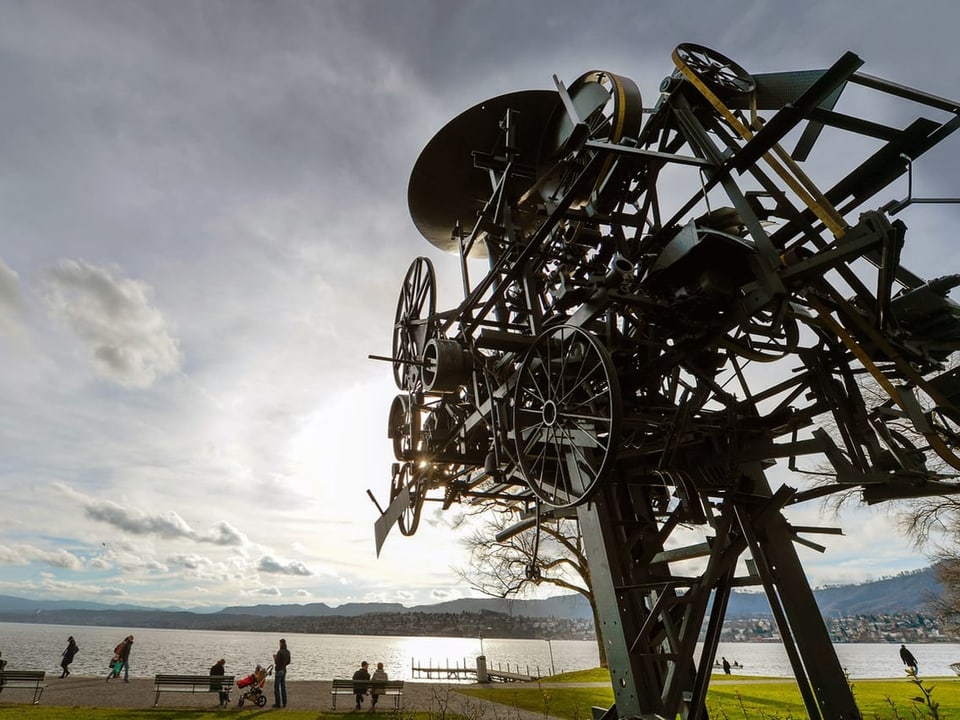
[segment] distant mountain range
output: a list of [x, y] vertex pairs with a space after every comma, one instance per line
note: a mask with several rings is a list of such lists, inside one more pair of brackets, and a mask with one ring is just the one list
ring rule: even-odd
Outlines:
[[221, 614], [240, 615], [295, 617], [355, 616], [376, 613], [465, 613], [493, 612], [516, 616], [524, 616], [536, 618], [591, 619], [592, 615], [588, 604], [583, 596], [576, 594], [537, 600], [485, 598], [470, 598], [453, 600], [429, 605], [404, 606], [396, 603], [349, 603], [334, 607], [322, 603], [274, 605], [236, 606], [224, 608]]
[[[409, 607], [394, 603], [349, 603], [335, 607], [322, 603], [274, 605], [232, 606], [218, 610], [192, 611], [174, 607], [154, 608], [127, 604], [111, 605], [90, 602], [37, 600], [0, 595], [0, 621], [95, 625], [127, 625], [150, 626], [150, 618], [160, 627], [222, 627], [243, 617], [288, 618], [353, 617], [370, 614], [424, 613], [429, 614], [497, 613], [514, 617], [551, 618], [566, 620], [590, 620], [592, 616], [587, 600], [579, 595], [562, 595], [539, 600], [482, 598], [459, 599], [436, 604]], [[925, 614], [928, 600], [941, 592], [931, 567], [921, 570], [858, 585], [843, 585], [817, 589], [814, 593], [821, 611], [828, 617], [859, 615]], [[727, 618], [764, 617], [771, 614], [765, 595], [757, 592], [734, 592], [728, 605]]]

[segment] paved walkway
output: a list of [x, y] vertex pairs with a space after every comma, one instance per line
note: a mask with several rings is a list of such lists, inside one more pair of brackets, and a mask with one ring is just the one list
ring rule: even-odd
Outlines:
[[[155, 685], [152, 679], [132, 679], [128, 684], [117, 678], [106, 682], [104, 678], [72, 677], [61, 679], [55, 675], [48, 675], [40, 706], [60, 706], [134, 708], [152, 708], [155, 700]], [[400, 707], [405, 710], [431, 712], [436, 714], [459, 713], [473, 720], [544, 720], [543, 714], [523, 711], [513, 707], [470, 697], [458, 692], [455, 684], [406, 681]], [[288, 709], [332, 712], [331, 681], [290, 681], [288, 685]], [[160, 695], [160, 707], [218, 709], [217, 693], [187, 693], [165, 692]], [[32, 701], [32, 691], [10, 690], [0, 693], [0, 707]], [[356, 713], [350, 696], [338, 696], [336, 713]], [[266, 710], [273, 705], [273, 684], [269, 679], [264, 688], [267, 699]], [[241, 692], [234, 687], [228, 711], [237, 709]], [[393, 699], [383, 698], [380, 705], [384, 710], [393, 709]], [[362, 708], [363, 713], [369, 710], [369, 698]], [[252, 705], [245, 703], [242, 709], [247, 710]]]

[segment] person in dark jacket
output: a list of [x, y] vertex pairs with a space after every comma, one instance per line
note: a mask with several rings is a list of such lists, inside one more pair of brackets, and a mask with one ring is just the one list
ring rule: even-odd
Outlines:
[[368, 668], [368, 661], [363, 661], [359, 669], [353, 674], [352, 679], [354, 681], [354, 688], [356, 703], [355, 709], [360, 710], [363, 699], [367, 692], [370, 686], [369, 682], [371, 678]]
[[901, 659], [905, 666], [915, 675], [918, 671], [918, 664], [916, 659], [910, 651], [902, 643], [899, 651]]
[[70, 675], [69, 666], [72, 662], [79, 648], [73, 636], [68, 636], [68, 644], [65, 650], [63, 651], [61, 665], [63, 671], [60, 677], [64, 678]]
[[279, 640], [280, 647], [273, 657], [274, 661], [274, 689], [275, 699], [274, 708], [286, 707], [287, 703], [287, 694], [285, 681], [286, 675], [286, 670], [291, 661], [291, 656], [284, 638]]
[[226, 706], [229, 702], [229, 693], [223, 690], [223, 685], [221, 680], [214, 677], [215, 676], [223, 677], [225, 673], [225, 659], [221, 658], [211, 667], [209, 673], [211, 677], [209, 690], [219, 692], [219, 706]]

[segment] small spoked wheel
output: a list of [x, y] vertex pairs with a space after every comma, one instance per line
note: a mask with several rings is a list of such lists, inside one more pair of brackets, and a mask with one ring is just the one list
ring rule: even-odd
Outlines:
[[[570, 109], [560, 106], [551, 118], [545, 131], [539, 164], [545, 176], [540, 183], [540, 190], [546, 199], [558, 200], [571, 189], [593, 154], [576, 152], [581, 144], [591, 140], [615, 144], [638, 135], [643, 117], [642, 99], [636, 84], [628, 78], [604, 71], [592, 71], [581, 76], [571, 84], [568, 92], [575, 116], [571, 116]], [[590, 183], [579, 181], [579, 192], [570, 204], [574, 207], [584, 206], [603, 182], [614, 161], [613, 155], [607, 155], [595, 168]]]
[[713, 92], [722, 97], [729, 97], [753, 92], [756, 86], [754, 78], [738, 64], [716, 51], [701, 45], [686, 43], [677, 46], [673, 54], [675, 64], [681, 68], [686, 67]]
[[534, 494], [544, 503], [556, 507], [572, 507], [586, 502], [613, 463], [622, 417], [622, 406], [617, 375], [608, 351], [594, 335], [578, 327], [562, 325], [544, 331], [529, 350], [518, 373], [514, 399], [513, 420], [517, 455], [524, 477]]
[[417, 257], [410, 266], [405, 276], [398, 301], [393, 332], [392, 356], [394, 377], [398, 388], [411, 391], [419, 384], [421, 355], [429, 339], [433, 336], [436, 310], [436, 281], [432, 263], [427, 257]]

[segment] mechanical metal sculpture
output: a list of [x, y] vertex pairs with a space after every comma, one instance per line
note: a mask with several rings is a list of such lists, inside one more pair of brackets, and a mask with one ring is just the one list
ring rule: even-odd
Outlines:
[[[960, 274], [925, 281], [900, 264], [907, 227], [892, 217], [914, 198], [863, 208], [960, 124], [959, 104], [859, 72], [862, 61], [849, 52], [826, 70], [753, 74], [709, 48], [683, 43], [673, 53], [675, 69], [661, 84], [655, 105], [645, 106], [635, 82], [610, 72], [593, 71], [556, 90], [517, 92], [488, 100], [455, 117], [425, 147], [410, 177], [409, 204], [415, 225], [433, 245], [459, 254], [464, 297], [457, 307], [439, 311], [433, 263], [417, 257], [402, 282], [389, 359], [399, 391], [390, 408], [388, 430], [396, 456], [388, 506], [375, 525], [378, 552], [394, 523], [405, 536], [415, 533], [424, 503], [508, 503], [540, 516], [575, 513], [583, 534], [616, 701], [609, 717], [706, 718], [705, 698], [730, 591], [758, 583], [766, 593], [810, 718], [861, 718], [795, 550], [797, 543], [823, 549], [804, 535], [834, 530], [791, 526], [782, 512], [789, 505], [854, 488], [868, 503], [960, 491], [951, 474], [960, 468], [960, 377], [948, 361], [960, 345], [960, 308], [946, 296]], [[836, 110], [841, 91], [855, 86], [867, 108], [891, 103], [922, 115], [900, 128]], [[810, 467], [825, 458], [833, 468], [829, 484], [773, 489], [764, 472], [778, 461]], [[822, 151], [837, 153], [829, 187], [822, 191], [799, 165]], [[883, 391], [884, 400], [868, 404], [861, 393], [864, 378]], [[865, 157], [838, 174], [837, 158], [857, 150]], [[487, 273], [473, 281], [474, 258], [487, 258]]]

